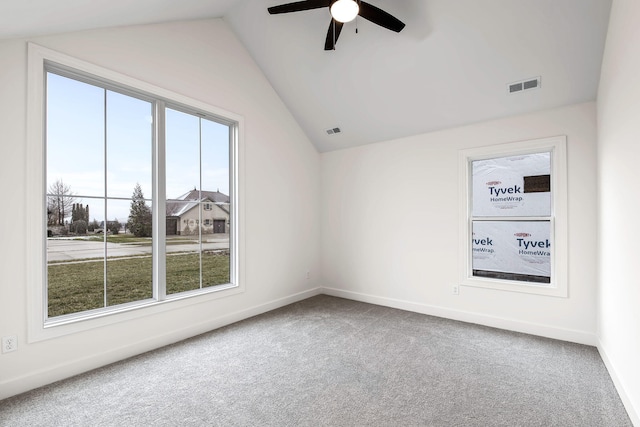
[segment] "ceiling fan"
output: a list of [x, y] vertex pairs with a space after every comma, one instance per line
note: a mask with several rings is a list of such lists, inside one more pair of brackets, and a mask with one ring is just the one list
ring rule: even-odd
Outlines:
[[399, 33], [405, 26], [405, 24], [390, 14], [364, 1], [358, 0], [304, 0], [271, 7], [267, 8], [270, 14], [280, 14], [329, 7], [332, 17], [326, 38], [324, 50], [333, 50], [344, 24], [356, 18], [358, 15], [376, 24], [388, 29]]

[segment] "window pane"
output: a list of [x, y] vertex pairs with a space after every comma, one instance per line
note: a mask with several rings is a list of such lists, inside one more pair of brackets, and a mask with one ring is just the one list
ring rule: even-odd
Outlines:
[[[107, 305], [109, 306], [151, 298], [153, 293], [152, 280], [152, 270], [151, 223], [152, 219], [151, 204], [143, 200], [136, 199], [131, 201], [115, 200], [109, 200], [107, 206], [107, 214], [106, 229], [108, 234], [106, 287], [107, 291]], [[125, 227], [132, 227], [136, 230], [141, 231], [138, 235], [124, 234]], [[127, 214], [129, 214], [128, 222], [127, 226]]]
[[167, 206], [166, 277], [166, 293], [171, 294], [200, 288], [200, 245], [199, 232], [200, 218], [198, 209], [200, 196], [200, 117], [167, 108], [166, 113], [166, 181]]
[[198, 116], [167, 109], [166, 181], [168, 198], [166, 212], [167, 235], [166, 250], [167, 295], [216, 285], [229, 283], [229, 230], [230, 226], [229, 169], [229, 145], [230, 131], [229, 127]]
[[211, 203], [211, 210], [202, 210], [202, 216], [208, 223], [202, 228], [203, 232], [202, 237], [203, 241], [202, 250], [202, 287], [208, 287], [230, 283], [229, 230], [229, 197], [219, 192], [212, 193], [209, 198], [216, 198], [215, 203]]
[[152, 151], [152, 103], [111, 91], [107, 91], [107, 197], [130, 197], [137, 182], [148, 191], [148, 196], [151, 197]]
[[[204, 209], [204, 204], [198, 205], [194, 203], [183, 202], [185, 207], [181, 216], [182, 227], [179, 235], [168, 235], [166, 243], [167, 257], [166, 265], [167, 281], [167, 294], [171, 294], [229, 283], [230, 279], [229, 269], [230, 263], [229, 250], [229, 234], [223, 232], [227, 220], [208, 220], [209, 217], [225, 214], [215, 204], [211, 204], [212, 209], [208, 211]], [[221, 233], [213, 233], [215, 226]]]
[[[74, 198], [70, 208], [71, 214], [67, 220], [68, 224], [62, 226], [50, 221], [48, 216], [47, 239], [47, 276], [48, 316], [52, 317], [104, 307], [104, 240], [99, 228], [104, 214], [104, 204], [102, 199], [88, 199]], [[86, 218], [92, 218], [87, 223]]]
[[[183, 251], [175, 252], [168, 252], [166, 266], [167, 264], [166, 277], [167, 286], [166, 291], [167, 295], [187, 291], [200, 289], [200, 255], [198, 250], [188, 250], [190, 247], [182, 247]], [[197, 244], [191, 244], [191, 249], [197, 248]], [[183, 245], [188, 245], [188, 243], [185, 242], [176, 244]]]
[[204, 191], [219, 192], [227, 196], [229, 195], [229, 127], [212, 121], [203, 119], [202, 122], [202, 159], [201, 163], [202, 177], [202, 187]]
[[47, 185], [48, 193], [58, 183], [62, 183], [71, 193], [84, 196], [104, 196], [104, 89], [47, 72], [47, 102], [46, 106], [47, 122], [46, 136], [47, 150]]
[[48, 264], [48, 285], [47, 289], [48, 305], [48, 316], [52, 317], [84, 311], [103, 307], [104, 301], [104, 288], [103, 284], [104, 266], [103, 258], [76, 262], [53, 262]]
[[177, 199], [189, 192], [200, 187], [200, 118], [196, 116], [170, 109], [166, 109], [166, 194], [168, 199]]
[[166, 291], [167, 295], [190, 290], [200, 289], [200, 220], [199, 203], [200, 193], [196, 188], [182, 195], [180, 199], [166, 201]]
[[229, 166], [230, 158], [229, 148], [230, 140], [230, 130], [229, 126], [203, 119], [202, 134], [202, 176], [203, 188], [209, 190], [206, 201], [212, 201], [203, 212], [203, 218], [206, 222], [203, 228], [203, 252], [202, 256], [203, 280], [203, 287], [207, 287], [230, 283], [230, 275], [229, 236], [231, 213], [229, 185], [230, 179], [230, 170]]
[[472, 237], [472, 261], [473, 275], [479, 277], [485, 277], [508, 280], [514, 280], [537, 283], [551, 283], [551, 229], [549, 221], [474, 221]]
[[550, 153], [540, 153], [472, 161], [472, 216], [551, 216], [550, 172], [551, 162]]

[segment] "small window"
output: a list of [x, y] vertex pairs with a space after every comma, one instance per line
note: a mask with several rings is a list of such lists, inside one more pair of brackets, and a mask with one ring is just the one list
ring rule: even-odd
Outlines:
[[209, 203], [205, 203], [204, 206], [204, 210], [208, 211], [211, 210], [212, 210], [212, 205]]
[[463, 193], [464, 219], [461, 247], [463, 270], [462, 284], [466, 285], [560, 296], [566, 296], [566, 194], [565, 137], [545, 139], [463, 151], [461, 155], [461, 168], [465, 173], [463, 179], [465, 184]]
[[551, 277], [551, 197], [550, 178], [551, 152], [536, 153], [476, 160], [471, 160], [472, 198], [471, 216], [472, 238], [472, 276], [535, 283], [551, 283]]

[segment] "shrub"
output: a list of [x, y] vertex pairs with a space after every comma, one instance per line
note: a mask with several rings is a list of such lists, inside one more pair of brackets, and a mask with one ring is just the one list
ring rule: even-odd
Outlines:
[[88, 223], [87, 228], [88, 231], [93, 232], [97, 229], [101, 227], [100, 226], [97, 220], [95, 218], [94, 220]]
[[77, 234], [87, 234], [87, 228], [88, 230], [87, 222], [84, 220], [76, 220], [70, 225], [71, 231], [76, 233]]
[[120, 229], [122, 225], [116, 220], [114, 221], [108, 221], [107, 224], [107, 230], [113, 234], [114, 235], [120, 234], [119, 233]]

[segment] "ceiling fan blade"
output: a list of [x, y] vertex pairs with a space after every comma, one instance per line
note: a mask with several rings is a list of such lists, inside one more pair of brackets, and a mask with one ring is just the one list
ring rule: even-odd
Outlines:
[[405, 26], [405, 24], [390, 14], [374, 6], [363, 1], [360, 2], [359, 16], [360, 16], [376, 24], [393, 31], [400, 32]]
[[332, 19], [327, 33], [324, 50], [335, 50], [335, 44], [337, 41], [344, 24], [341, 22]]
[[302, 1], [294, 2], [271, 7], [268, 8], [268, 12], [271, 14], [277, 14], [286, 13], [309, 10], [314, 9], [330, 6], [332, 0], [306, 0]]

